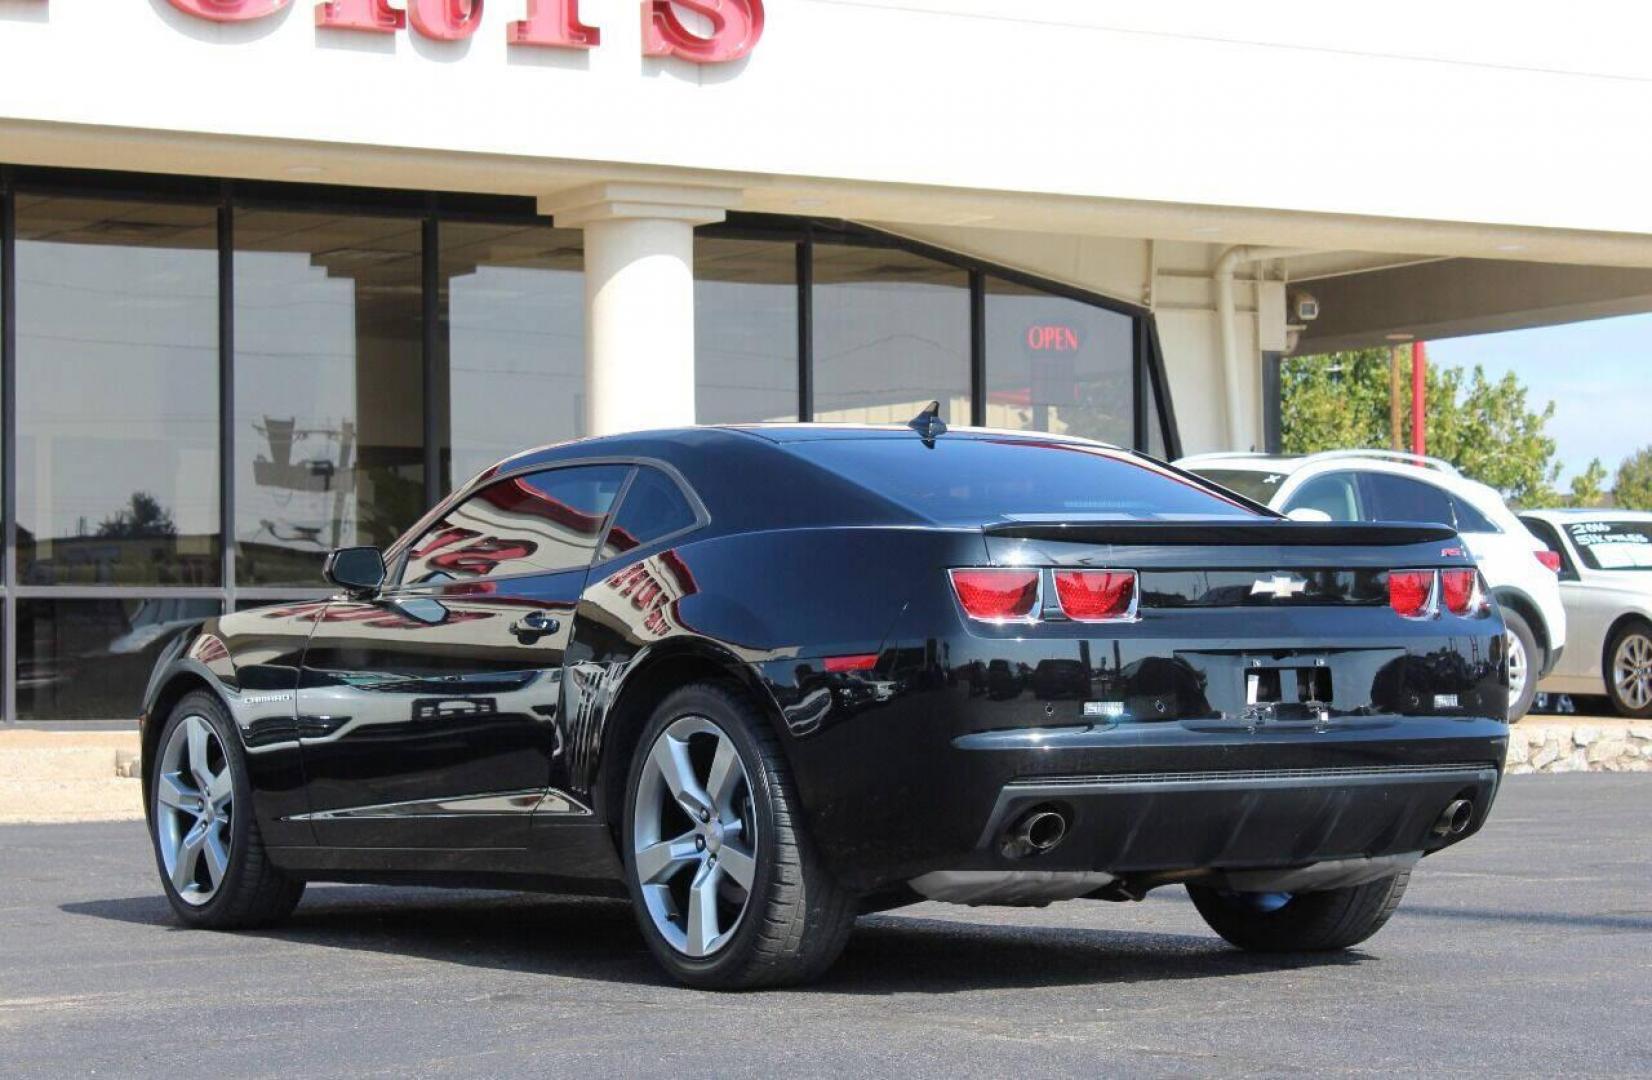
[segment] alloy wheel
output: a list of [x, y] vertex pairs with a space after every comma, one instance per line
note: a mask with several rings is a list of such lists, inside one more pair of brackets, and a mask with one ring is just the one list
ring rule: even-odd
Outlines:
[[174, 727], [162, 751], [154, 788], [154, 829], [165, 872], [178, 896], [188, 904], [200, 906], [214, 898], [229, 869], [234, 805], [234, 785], [228, 757], [218, 733], [202, 715], [188, 715]]
[[1652, 703], [1652, 639], [1642, 634], [1632, 633], [1624, 637], [1618, 645], [1613, 662], [1613, 682], [1620, 700], [1632, 710], [1642, 710]]
[[695, 959], [711, 956], [729, 942], [749, 907], [756, 874], [757, 830], [750, 779], [740, 752], [726, 732], [704, 716], [683, 716], [669, 725], [650, 747], [639, 777], [633, 810], [633, 860], [640, 890], [653, 926], [676, 951]]
[[1521, 699], [1529, 676], [1529, 664], [1527, 651], [1519, 634], [1511, 633], [1507, 636], [1508, 646], [1509, 694], [1511, 705]]

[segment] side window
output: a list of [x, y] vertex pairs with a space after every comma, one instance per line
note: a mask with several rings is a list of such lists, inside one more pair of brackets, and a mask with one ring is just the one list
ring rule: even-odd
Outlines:
[[1558, 553], [1561, 563], [1560, 577], [1564, 580], [1577, 580], [1579, 575], [1571, 556], [1558, 531], [1548, 522], [1538, 518], [1522, 517], [1521, 522], [1538, 540], [1551, 550]]
[[1453, 495], [1451, 501], [1456, 518], [1456, 526], [1460, 532], [1483, 533], [1502, 533], [1499, 527], [1465, 500]]
[[1366, 499], [1366, 513], [1369, 520], [1433, 524], [1442, 524], [1453, 528], [1457, 527], [1451, 496], [1433, 485], [1410, 478], [1383, 473], [1365, 473], [1363, 477]]
[[659, 469], [641, 466], [627, 491], [603, 547], [602, 558], [610, 558], [693, 526], [698, 520], [696, 513], [675, 481]]
[[408, 550], [401, 582], [408, 585], [463, 581], [520, 574], [553, 572], [588, 567], [616, 497], [631, 467], [620, 465], [562, 467], [508, 478], [481, 489], [430, 527]]
[[1292, 494], [1285, 507], [1286, 512], [1304, 508], [1322, 511], [1334, 521], [1349, 522], [1362, 520], [1355, 475], [1347, 472], [1322, 474], [1306, 482]]

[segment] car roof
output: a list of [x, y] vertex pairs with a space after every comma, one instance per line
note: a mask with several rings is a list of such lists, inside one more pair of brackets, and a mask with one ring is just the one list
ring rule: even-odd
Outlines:
[[1606, 507], [1585, 508], [1572, 507], [1568, 508], [1542, 508], [1519, 511], [1521, 517], [1528, 516], [1546, 520], [1560, 521], [1571, 520], [1618, 520], [1652, 522], [1652, 512]]
[[[664, 450], [674, 445], [706, 444], [728, 439], [742, 441], [755, 440], [778, 446], [802, 442], [857, 439], [883, 440], [917, 439], [922, 436], [905, 424], [795, 423], [718, 424], [648, 430], [587, 437], [540, 446], [517, 452], [486, 471], [488, 475], [512, 471], [519, 467], [570, 458], [601, 457], [608, 454], [635, 455], [647, 448]], [[941, 437], [950, 440], [1011, 440], [1093, 446], [1124, 451], [1117, 445], [1074, 436], [1032, 431], [952, 426]]]

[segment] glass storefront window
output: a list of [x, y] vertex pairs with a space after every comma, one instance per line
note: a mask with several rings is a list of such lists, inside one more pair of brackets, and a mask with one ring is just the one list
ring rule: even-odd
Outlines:
[[1147, 404], [1147, 432], [1145, 448], [1148, 453], [1162, 460], [1168, 457], [1163, 424], [1161, 420], [1159, 402], [1151, 378], [1144, 375]]
[[579, 230], [443, 222], [439, 234], [439, 340], [446, 348], [438, 358], [436, 414], [446, 468], [444, 492], [505, 457], [532, 447], [576, 438], [584, 433], [585, 382], [583, 235]]
[[20, 721], [132, 719], [141, 702], [148, 678], [160, 652], [178, 630], [220, 611], [219, 600], [194, 598], [112, 599], [21, 599], [17, 601], [17, 710]]
[[703, 424], [798, 420], [798, 312], [796, 274], [797, 245], [783, 242], [698, 237], [695, 242], [696, 419]]
[[17, 499], [19, 582], [29, 585], [75, 584], [216, 585], [221, 579], [218, 465], [218, 301], [215, 209], [207, 207], [40, 196], [16, 195]]
[[986, 423], [991, 427], [1046, 431], [1092, 438], [1126, 447], [1134, 445], [1134, 371], [1133, 320], [1127, 315], [991, 277], [987, 278], [985, 299], [987, 388]]
[[326, 551], [355, 543], [388, 546], [424, 509], [421, 224], [419, 220], [238, 209], [234, 220], [236, 505], [233, 512], [237, 581], [241, 585], [317, 585]]
[[904, 424], [932, 400], [939, 400], [943, 419], [962, 425], [970, 420], [970, 297], [967, 271], [894, 248], [820, 244], [814, 245], [814, 420]]

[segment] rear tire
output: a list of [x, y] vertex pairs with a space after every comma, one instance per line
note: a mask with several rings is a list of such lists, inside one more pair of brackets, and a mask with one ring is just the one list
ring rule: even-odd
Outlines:
[[1273, 953], [1331, 951], [1345, 949], [1371, 938], [1388, 920], [1399, 904], [1409, 881], [1409, 870], [1390, 877], [1352, 887], [1291, 895], [1277, 908], [1264, 899], [1277, 894], [1230, 893], [1195, 885], [1186, 886], [1196, 907], [1209, 926], [1231, 944], [1250, 951]]
[[1636, 620], [1619, 629], [1608, 644], [1605, 656], [1606, 690], [1613, 709], [1621, 716], [1637, 719], [1652, 718], [1652, 625]]
[[149, 783], [147, 818], [163, 890], [178, 920], [188, 927], [222, 930], [254, 928], [275, 924], [290, 915], [304, 893], [305, 883], [282, 873], [270, 863], [257, 827], [245, 754], [235, 727], [218, 697], [206, 691], [195, 691], [182, 698], [164, 723], [152, 760], [144, 762]]
[[[724, 990], [799, 984], [819, 976], [836, 960], [845, 945], [857, 911], [857, 897], [835, 882], [804, 831], [794, 788], [779, 743], [767, 721], [741, 692], [725, 685], [700, 682], [675, 691], [659, 705], [643, 733], [629, 771], [621, 845], [627, 884], [647, 946], [670, 975], [691, 987]], [[732, 750], [737, 760], [716, 763]], [[693, 811], [709, 800], [709, 814]], [[738, 778], [719, 784], [718, 775]], [[709, 923], [695, 916], [710, 911]]]
[[[1516, 611], [1505, 607], [1502, 612], [1509, 639], [1509, 662], [1511, 683], [1508, 719], [1510, 723], [1518, 722], [1530, 711], [1537, 692], [1539, 678], [1540, 654], [1534, 634], [1526, 620]], [[1521, 685], [1516, 689], [1517, 664]]]

